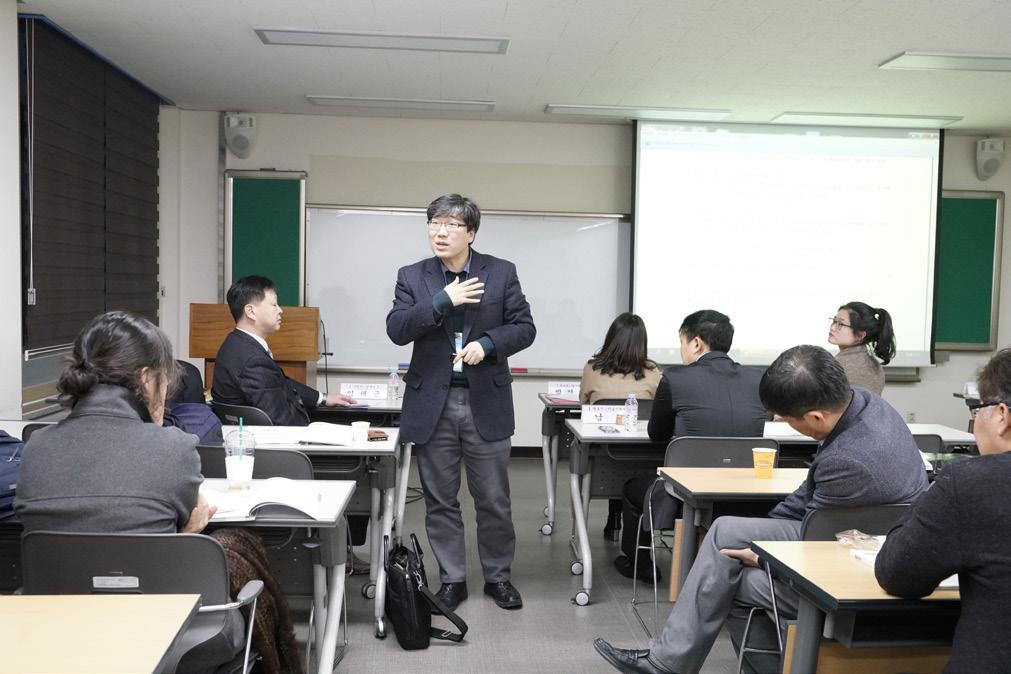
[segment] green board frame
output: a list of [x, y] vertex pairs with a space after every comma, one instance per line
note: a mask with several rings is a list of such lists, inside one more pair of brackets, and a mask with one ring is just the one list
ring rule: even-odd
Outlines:
[[1001, 266], [1004, 192], [991, 191], [943, 190], [938, 223], [934, 325], [935, 348], [941, 350], [988, 351], [996, 349]]
[[238, 278], [254, 274], [268, 277], [277, 285], [279, 303], [284, 306], [302, 306], [304, 298], [305, 184], [307, 175], [303, 172], [259, 171], [225, 171], [225, 284], [226, 289]]

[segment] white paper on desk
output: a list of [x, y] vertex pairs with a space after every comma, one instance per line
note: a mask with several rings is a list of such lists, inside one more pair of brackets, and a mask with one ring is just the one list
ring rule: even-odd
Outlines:
[[209, 504], [218, 508], [213, 521], [236, 521], [247, 520], [259, 517], [309, 517], [313, 519], [324, 519], [326, 513], [334, 510], [322, 493], [313, 487], [310, 481], [300, 481], [277, 477], [253, 483], [250, 489], [235, 491], [222, 491], [201, 488]]
[[252, 433], [258, 447], [281, 446], [287, 446], [301, 444], [312, 444], [342, 446], [352, 445], [354, 435], [351, 426], [324, 422], [314, 422], [305, 427], [259, 426], [246, 426], [244, 432]]
[[[862, 550], [854, 549], [849, 552], [853, 558], [865, 563], [873, 568], [878, 554], [878, 550]], [[939, 582], [938, 589], [959, 589], [959, 584], [958, 575], [955, 574]]]
[[556, 396], [573, 400], [578, 400], [580, 389], [580, 383], [568, 381], [549, 381], [547, 384], [547, 395]]
[[357, 400], [385, 400], [388, 395], [388, 385], [377, 383], [340, 383], [340, 393], [351, 397]]
[[583, 405], [581, 408], [581, 422], [585, 424], [612, 424], [621, 425], [624, 413], [624, 405]]

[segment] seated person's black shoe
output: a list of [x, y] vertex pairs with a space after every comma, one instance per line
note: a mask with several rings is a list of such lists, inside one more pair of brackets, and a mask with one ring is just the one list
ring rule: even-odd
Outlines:
[[621, 672], [633, 674], [671, 674], [654, 665], [648, 658], [650, 650], [620, 649], [613, 646], [605, 640], [598, 638], [593, 643], [595, 650], [616, 669]]
[[[633, 578], [633, 561], [625, 555], [619, 555], [614, 561], [614, 565], [618, 572], [625, 577], [631, 579]], [[640, 554], [640, 562], [637, 576], [640, 581], [651, 584], [653, 580], [653, 571], [650, 566], [647, 556], [644, 564]], [[656, 577], [658, 583], [663, 579], [658, 566], [656, 569]]]
[[519, 591], [508, 581], [502, 581], [500, 582], [486, 582], [484, 586], [484, 593], [492, 597], [497, 605], [501, 608], [506, 609], [518, 609], [522, 607], [522, 601]]
[[[441, 587], [435, 596], [451, 611], [455, 611], [458, 605], [468, 597], [468, 592], [466, 582], [459, 582], [455, 583], [443, 583]], [[433, 613], [437, 614], [441, 614], [441, 612], [433, 608]]]

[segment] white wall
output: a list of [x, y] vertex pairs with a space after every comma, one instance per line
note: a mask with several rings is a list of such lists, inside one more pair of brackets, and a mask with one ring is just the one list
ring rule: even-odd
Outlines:
[[17, 6], [13, 1], [0, 2], [0, 224], [0, 286], [6, 290], [0, 294], [0, 315], [4, 316], [0, 324], [0, 418], [20, 418], [22, 394], [21, 262], [20, 219], [19, 91], [18, 72]]
[[[227, 168], [248, 169], [308, 170], [308, 200], [313, 203], [391, 206], [425, 206], [433, 195], [453, 190], [474, 196], [485, 209], [618, 212], [631, 211], [633, 136], [628, 125], [549, 124], [256, 114], [258, 135], [252, 155], [244, 161], [227, 154]], [[181, 302], [214, 300], [216, 281], [206, 271], [217, 267], [210, 253], [217, 241], [201, 224], [217, 218], [216, 154], [210, 150], [218, 127], [203, 113], [177, 111], [180, 120], [177, 143], [192, 150], [175, 149], [181, 163], [175, 169], [188, 180], [177, 179], [177, 203], [190, 214], [179, 213], [179, 236], [194, 258], [183, 257], [180, 262], [190, 275], [206, 264], [196, 280], [177, 293]], [[946, 363], [921, 370], [922, 381], [914, 384], [888, 384], [884, 395], [904, 416], [913, 413], [917, 420], [964, 428], [967, 420], [964, 404], [952, 396], [992, 354], [953, 354]], [[945, 189], [1011, 190], [1011, 166], [1006, 166], [986, 183], [974, 178], [974, 137], [947, 136], [942, 180]], [[540, 406], [535, 396], [546, 384], [543, 378], [518, 378], [514, 386], [517, 426], [515, 446], [540, 445]], [[1001, 318], [1011, 315], [1011, 239], [1005, 239], [1000, 314]], [[341, 381], [383, 380], [379, 377], [335, 373], [330, 376], [331, 390]], [[1011, 324], [1003, 322], [999, 334], [1000, 345], [1011, 341]], [[184, 318], [178, 315], [177, 321], [179, 344], [185, 344]]]
[[160, 325], [171, 339], [176, 356], [190, 360], [202, 368], [202, 359], [188, 359], [189, 303], [216, 303], [219, 277], [218, 264], [218, 184], [218, 142], [219, 116], [217, 112], [191, 111], [162, 107], [159, 118], [159, 282], [164, 291], [159, 308]]

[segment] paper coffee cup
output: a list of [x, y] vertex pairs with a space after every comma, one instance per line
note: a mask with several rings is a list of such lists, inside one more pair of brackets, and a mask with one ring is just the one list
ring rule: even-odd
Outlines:
[[352, 422], [351, 426], [353, 431], [353, 442], [356, 444], [365, 444], [368, 440], [368, 434], [370, 427], [370, 422], [366, 421], [358, 421]]
[[757, 448], [752, 448], [755, 473], [756, 478], [763, 479], [771, 479], [775, 462], [777, 450], [768, 448]]

